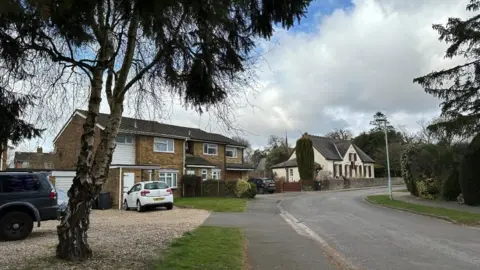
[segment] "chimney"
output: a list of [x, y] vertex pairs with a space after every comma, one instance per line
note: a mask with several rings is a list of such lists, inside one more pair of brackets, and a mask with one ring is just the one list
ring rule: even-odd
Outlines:
[[43, 148], [41, 147], [37, 147], [37, 153], [41, 154], [42, 152], [43, 154]]

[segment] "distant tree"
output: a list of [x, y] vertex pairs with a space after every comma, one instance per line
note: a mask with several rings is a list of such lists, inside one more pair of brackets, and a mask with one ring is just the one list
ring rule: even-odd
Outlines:
[[258, 167], [257, 166], [262, 158], [266, 158], [267, 156], [267, 151], [265, 150], [259, 149], [255, 149], [251, 155], [250, 154], [249, 163], [250, 163], [256, 167]]
[[250, 141], [249, 143], [248, 139], [238, 136], [234, 136], [231, 138], [235, 141], [236, 141], [242, 145], [248, 148], [252, 147], [251, 146]]
[[350, 140], [353, 138], [353, 134], [350, 130], [346, 129], [334, 129], [336, 130], [327, 133], [326, 136], [334, 139], [343, 140]]
[[474, 16], [465, 20], [458, 18], [449, 18], [446, 25], [434, 24], [432, 28], [438, 32], [440, 41], [444, 41], [451, 46], [446, 49], [445, 58], [452, 58], [460, 56], [465, 58], [466, 63], [447, 69], [432, 72], [422, 77], [415, 78], [412, 82], [420, 84], [423, 87], [425, 92], [443, 100], [441, 104], [441, 120], [427, 126], [430, 130], [438, 132], [440, 131], [444, 132], [448, 135], [458, 135], [462, 137], [470, 137], [480, 133], [480, 103], [478, 98], [480, 89], [480, 52], [478, 38], [478, 26], [480, 23], [480, 17], [478, 14], [480, 7], [480, 1], [476, 0], [470, 0], [466, 7], [468, 11], [476, 12]]
[[305, 133], [301, 138], [297, 140], [295, 150], [296, 148], [296, 154], [297, 164], [301, 180], [314, 180], [314, 153], [313, 146], [312, 142], [307, 133]]
[[238, 136], [233, 136], [232, 139], [236, 141], [245, 147], [243, 151], [243, 157], [244, 161], [250, 163], [251, 156], [253, 153], [250, 142], [245, 138]]
[[290, 157], [291, 153], [290, 148], [286, 139], [287, 138], [282, 138], [278, 136], [271, 135], [268, 140], [268, 144], [266, 149], [267, 153], [265, 166], [266, 170], [270, 170], [271, 166], [286, 161]]
[[[390, 123], [388, 120], [387, 116], [383, 113], [379, 111], [380, 112], [376, 112], [373, 117], [374, 118], [373, 121], [370, 122], [370, 124], [374, 126], [371, 130], [371, 132], [379, 131], [383, 131], [385, 126], [386, 126], [387, 130], [389, 131], [394, 130], [394, 128]], [[385, 121], [385, 125], [384, 123]]]
[[34, 104], [35, 97], [30, 95], [22, 95], [9, 91], [2, 87], [0, 87], [0, 153], [7, 149], [8, 145], [16, 146], [25, 139], [30, 139], [41, 136], [43, 129], [36, 128], [33, 124], [29, 123], [23, 119], [28, 108], [35, 105]]

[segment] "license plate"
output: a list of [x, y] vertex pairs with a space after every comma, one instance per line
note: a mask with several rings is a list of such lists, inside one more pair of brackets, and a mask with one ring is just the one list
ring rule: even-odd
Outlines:
[[165, 199], [162, 197], [158, 197], [160, 198], [154, 198], [153, 201], [161, 201]]

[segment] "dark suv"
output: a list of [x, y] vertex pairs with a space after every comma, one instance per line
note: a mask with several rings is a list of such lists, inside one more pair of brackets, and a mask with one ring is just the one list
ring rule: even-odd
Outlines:
[[15, 172], [0, 172], [0, 239], [9, 240], [20, 240], [29, 236], [33, 228], [35, 221], [40, 227], [40, 221], [53, 220], [57, 220], [57, 194], [53, 186], [46, 175], [41, 173]]
[[250, 178], [248, 181], [248, 182], [253, 183], [255, 183], [257, 187], [257, 193], [262, 194], [263, 194], [266, 192], [270, 193], [271, 194], [275, 192], [276, 188], [276, 186], [274, 180], [265, 178]]

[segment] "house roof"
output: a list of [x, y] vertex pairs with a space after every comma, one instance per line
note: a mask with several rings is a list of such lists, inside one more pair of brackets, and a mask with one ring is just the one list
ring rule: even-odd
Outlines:
[[324, 137], [309, 135], [312, 142], [314, 148], [318, 151], [328, 160], [342, 160], [350, 146], [352, 144], [359, 157], [363, 162], [369, 162], [373, 163], [375, 161], [370, 157], [350, 140], [341, 140]]
[[[143, 135], [158, 136], [175, 137], [188, 138], [191, 140], [205, 141], [237, 146], [244, 147], [242, 144], [221, 134], [207, 132], [197, 128], [185, 127], [161, 123], [154, 121], [138, 119], [127, 117], [123, 117], [120, 126], [119, 131], [123, 133], [127, 133]], [[97, 126], [102, 129], [106, 126], [109, 114], [100, 113], [97, 118]], [[73, 113], [79, 115], [84, 118], [86, 117], [88, 111], [78, 109]], [[56, 136], [58, 137], [63, 130]]]
[[241, 164], [227, 163], [226, 166], [227, 170], [236, 170], [234, 169], [243, 170], [253, 170], [254, 168], [254, 166], [250, 164], [247, 163]]
[[46, 163], [49, 166], [47, 167], [52, 166], [54, 157], [54, 153], [48, 153], [28, 152], [15, 152], [14, 159], [14, 163], [16, 163], [19, 161], [24, 161], [28, 162], [33, 165], [33, 164], [37, 164], [37, 166], [39, 166], [44, 167]]
[[[288, 160], [286, 161], [272, 166], [271, 168], [284, 168], [293, 167], [297, 167], [297, 160], [295, 157], [294, 159]], [[315, 166], [322, 166], [316, 162], [315, 161]]]
[[264, 171], [265, 169], [266, 158], [262, 158], [258, 161], [260, 162], [257, 164], [256, 170], [259, 171]]
[[205, 166], [216, 166], [216, 165], [201, 157], [197, 156], [190, 155], [186, 155], [185, 159], [185, 163], [188, 167], [188, 165]]

